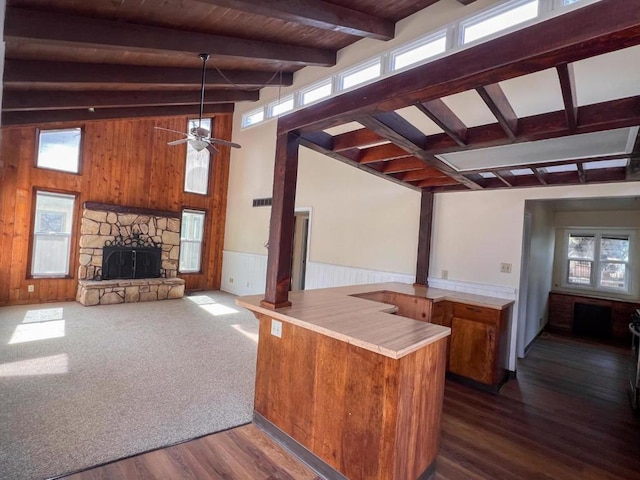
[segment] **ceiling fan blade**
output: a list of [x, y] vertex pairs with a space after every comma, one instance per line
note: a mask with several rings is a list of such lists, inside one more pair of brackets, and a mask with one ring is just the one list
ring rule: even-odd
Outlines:
[[218, 150], [217, 149], [213, 144], [209, 143], [206, 147], [206, 148], [212, 156], [213, 155], [217, 154]]
[[186, 136], [188, 136], [188, 134], [184, 132], [174, 130], [156, 126], [153, 128], [160, 130], [176, 133]]
[[185, 139], [181, 139], [173, 141], [167, 143], [167, 145], [177, 145], [188, 142], [191, 139], [187, 138], [183, 138]]
[[220, 139], [214, 138], [209, 138], [208, 140], [213, 143], [221, 144], [222, 145], [237, 148], [241, 148], [241, 145], [240, 145], [236, 143]]

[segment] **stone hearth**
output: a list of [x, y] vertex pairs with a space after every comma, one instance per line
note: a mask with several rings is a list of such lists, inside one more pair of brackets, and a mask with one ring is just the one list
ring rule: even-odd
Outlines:
[[184, 297], [184, 280], [177, 278], [153, 278], [155, 279], [110, 280], [98, 281], [80, 280], [76, 300], [84, 306], [104, 305], [151, 301], [180, 298]]
[[[181, 298], [184, 294], [184, 280], [177, 278], [180, 248], [180, 213], [86, 202], [83, 207], [79, 245], [79, 260], [77, 301], [86, 306], [92, 305], [124, 303]], [[129, 239], [133, 237], [148, 239], [161, 248], [161, 278], [102, 280], [103, 252], [104, 246], [119, 238]]]

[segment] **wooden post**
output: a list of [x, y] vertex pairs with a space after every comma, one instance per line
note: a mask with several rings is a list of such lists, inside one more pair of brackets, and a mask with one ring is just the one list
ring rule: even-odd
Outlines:
[[273, 309], [289, 306], [288, 294], [290, 287], [293, 246], [295, 198], [296, 190], [298, 159], [298, 153], [300, 141], [298, 136], [290, 133], [284, 133], [277, 136], [274, 176], [272, 208], [270, 225], [268, 259], [265, 297], [260, 304]]
[[433, 192], [423, 190], [421, 196], [421, 207], [420, 214], [419, 233], [417, 255], [416, 278], [415, 284], [428, 286], [428, 279], [431, 244], [432, 219], [433, 215]]

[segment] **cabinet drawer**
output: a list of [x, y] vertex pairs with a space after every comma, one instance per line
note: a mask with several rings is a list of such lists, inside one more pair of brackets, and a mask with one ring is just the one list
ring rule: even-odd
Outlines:
[[473, 320], [494, 324], [498, 324], [500, 319], [500, 311], [498, 310], [483, 307], [454, 303], [453, 306], [453, 317], [455, 317]]

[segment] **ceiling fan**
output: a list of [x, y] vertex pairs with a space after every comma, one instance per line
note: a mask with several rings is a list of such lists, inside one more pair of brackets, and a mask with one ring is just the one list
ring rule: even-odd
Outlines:
[[167, 145], [177, 145], [188, 142], [195, 150], [199, 152], [206, 148], [212, 154], [219, 152], [215, 145], [216, 144], [237, 148], [241, 148], [240, 144], [224, 140], [211, 137], [208, 129], [202, 127], [202, 121], [204, 105], [205, 87], [206, 63], [210, 56], [208, 53], [202, 53], [198, 56], [202, 59], [202, 78], [201, 82], [199, 114], [198, 126], [191, 128], [189, 133], [159, 127], [155, 127], [156, 129], [163, 130], [184, 135], [186, 138], [168, 142]]

